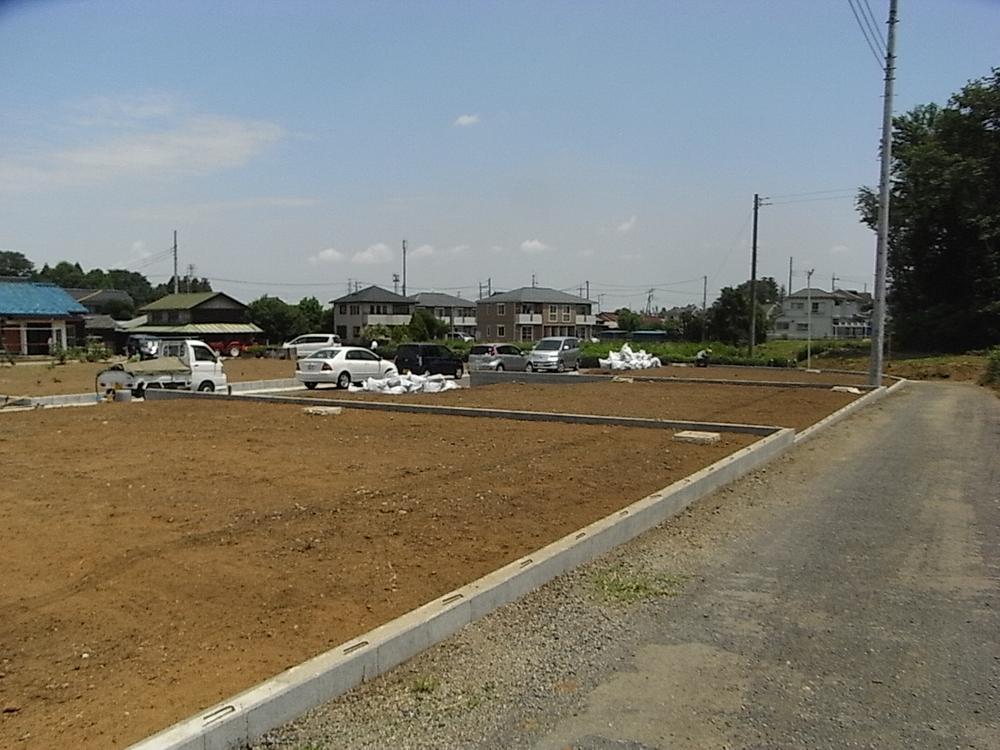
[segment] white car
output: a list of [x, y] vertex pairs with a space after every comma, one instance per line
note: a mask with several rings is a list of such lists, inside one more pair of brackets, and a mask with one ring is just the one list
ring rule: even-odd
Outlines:
[[297, 360], [296, 365], [295, 377], [311, 390], [321, 383], [331, 383], [344, 390], [352, 383], [358, 383], [368, 378], [387, 378], [398, 374], [396, 366], [390, 361], [381, 358], [375, 353], [362, 347], [331, 347], [317, 351], [307, 357]]
[[282, 344], [281, 359], [297, 359], [306, 357], [321, 349], [338, 346], [342, 343], [340, 337], [335, 334], [305, 334]]

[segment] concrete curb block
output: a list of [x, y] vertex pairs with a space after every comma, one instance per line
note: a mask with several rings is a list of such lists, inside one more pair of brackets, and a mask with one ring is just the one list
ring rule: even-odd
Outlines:
[[231, 392], [235, 394], [250, 391], [279, 390], [283, 390], [295, 388], [298, 389], [304, 388], [301, 382], [293, 378], [285, 378], [281, 379], [276, 379], [252, 381], [230, 382]]
[[[691, 378], [671, 376], [654, 377], [641, 374], [642, 370], [618, 371], [612, 374], [571, 374], [521, 373], [486, 371], [475, 371], [470, 374], [471, 387], [509, 383], [573, 384], [591, 382], [609, 382], [614, 377], [628, 377], [636, 382], [704, 384], [788, 388], [799, 388], [829, 390], [835, 383], [815, 383], [796, 381], [738, 380], [716, 378]], [[873, 389], [875, 386], [855, 384], [842, 384], [867, 390]]]
[[783, 428], [693, 474], [543, 548], [342, 645], [305, 662], [130, 747], [129, 750], [227, 750], [245, 745], [270, 730], [394, 667], [458, 631], [462, 627], [537, 588], [561, 574], [633, 538], [673, 516], [708, 493], [775, 458], [793, 444], [794, 431]]
[[715, 431], [760, 435], [769, 435], [782, 428], [773, 426], [727, 423], [710, 423], [630, 417], [621, 417], [463, 407], [340, 399], [266, 395], [232, 395], [184, 391], [152, 390], [146, 392], [146, 400], [195, 399], [253, 401], [269, 403], [309, 406], [338, 406], [350, 409], [437, 415], [568, 423], [665, 429]]
[[824, 429], [833, 425], [857, 411], [880, 400], [886, 396], [904, 387], [908, 381], [901, 379], [889, 387], [879, 387], [850, 403], [799, 433], [794, 437], [794, 443], [797, 445], [810, 439]]

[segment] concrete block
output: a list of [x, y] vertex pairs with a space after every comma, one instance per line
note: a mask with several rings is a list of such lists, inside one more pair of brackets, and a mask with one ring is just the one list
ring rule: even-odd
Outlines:
[[335, 406], [312, 406], [303, 408], [304, 413], [311, 415], [322, 416], [336, 416], [342, 414], [344, 408]]
[[685, 430], [674, 434], [673, 440], [680, 442], [684, 442], [698, 444], [712, 444], [720, 441], [721, 437], [720, 433], [703, 431]]

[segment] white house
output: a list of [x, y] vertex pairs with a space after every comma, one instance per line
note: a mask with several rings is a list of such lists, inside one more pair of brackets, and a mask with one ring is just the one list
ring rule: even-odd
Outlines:
[[775, 320], [774, 330], [769, 333], [769, 339], [806, 339], [811, 334], [812, 339], [837, 338], [864, 338], [871, 335], [871, 294], [836, 289], [831, 292], [816, 288], [798, 290], [782, 301], [781, 312]]

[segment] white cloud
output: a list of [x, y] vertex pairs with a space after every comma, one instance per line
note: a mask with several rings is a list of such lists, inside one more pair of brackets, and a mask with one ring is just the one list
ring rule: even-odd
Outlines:
[[426, 244], [419, 246], [408, 253], [409, 257], [416, 259], [431, 256], [435, 254], [435, 250], [433, 246]]
[[636, 224], [638, 216], [633, 214], [625, 221], [619, 224], [616, 231], [621, 234], [625, 234], [629, 232], [633, 229]]
[[88, 98], [71, 106], [77, 113], [74, 122], [82, 126], [122, 126], [131, 125], [139, 121], [172, 116], [179, 110], [179, 103], [177, 97], [171, 93], [159, 91], [149, 91], [139, 95], [115, 97], [104, 96]]
[[393, 255], [389, 247], [383, 243], [378, 243], [370, 246], [364, 250], [354, 253], [351, 259], [351, 263], [362, 264], [381, 264], [386, 263], [392, 260]]
[[329, 247], [308, 258], [309, 263], [313, 264], [326, 263], [338, 263], [343, 261], [347, 258], [345, 253], [334, 248]]
[[520, 248], [522, 252], [529, 254], [534, 254], [543, 253], [551, 249], [549, 246], [543, 242], [537, 239], [530, 239], [532, 240], [527, 240], [521, 243]]
[[459, 127], [466, 127], [478, 124], [480, 122], [480, 118], [478, 114], [461, 114], [453, 123], [453, 125]]
[[838, 244], [830, 248], [829, 254], [834, 255], [840, 255], [845, 254], [850, 252], [850, 248], [842, 244]]
[[460, 255], [464, 254], [470, 250], [470, 246], [466, 244], [460, 244], [449, 249], [449, 253], [453, 255]]
[[0, 159], [0, 189], [17, 190], [89, 185], [108, 182], [120, 178], [158, 178], [207, 174], [244, 165], [271, 143], [284, 137], [284, 130], [274, 123], [213, 116], [191, 117], [175, 127], [122, 136], [91, 145], [54, 151], [34, 160]]
[[502, 254], [507, 250], [502, 246], [498, 245], [494, 245], [490, 247], [490, 252], [494, 254]]
[[151, 253], [146, 248], [145, 242], [138, 240], [132, 243], [131, 250], [132, 255], [139, 259], [144, 259], [150, 257]]
[[318, 198], [301, 196], [258, 196], [248, 198], [187, 204], [163, 204], [123, 210], [121, 214], [130, 220], [139, 221], [151, 221], [168, 220], [188, 222], [195, 222], [207, 216], [235, 211], [269, 208], [302, 208], [316, 206], [321, 202]]

